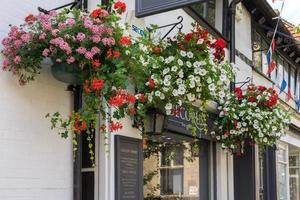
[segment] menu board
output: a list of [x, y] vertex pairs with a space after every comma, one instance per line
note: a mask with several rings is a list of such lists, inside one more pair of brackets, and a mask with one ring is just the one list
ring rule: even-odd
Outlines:
[[204, 0], [136, 0], [136, 16], [138, 17], [142, 17], [150, 15], [167, 11], [179, 8], [203, 1]]
[[142, 140], [137, 139], [128, 137], [120, 136], [115, 136], [115, 149], [116, 157], [115, 155], [116, 162], [115, 160], [116, 168], [115, 166], [116, 172], [115, 177], [116, 177], [115, 181], [116, 189], [116, 200], [143, 200], [143, 172], [142, 167], [143, 163], [142, 156]]

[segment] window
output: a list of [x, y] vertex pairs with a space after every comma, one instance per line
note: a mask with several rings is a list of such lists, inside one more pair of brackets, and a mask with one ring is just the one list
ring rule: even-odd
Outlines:
[[277, 175], [278, 199], [281, 200], [289, 200], [288, 196], [288, 146], [285, 144], [280, 144], [279, 146], [278, 144], [277, 161], [278, 159], [277, 166]]
[[261, 70], [262, 62], [262, 56], [260, 48], [261, 50], [261, 37], [259, 33], [255, 31], [254, 31], [253, 35], [252, 39], [253, 38], [252, 42], [253, 44], [252, 43], [253, 49], [253, 61], [254, 67], [255, 67], [259, 70]]
[[294, 152], [289, 155], [289, 175], [290, 193], [290, 200], [300, 200], [300, 165], [299, 152]]
[[[203, 140], [197, 142], [192, 138], [168, 132], [157, 136], [150, 135], [144, 138], [146, 144], [144, 147], [144, 200], [164, 199], [168, 200], [179, 199], [184, 199], [195, 200], [206, 199], [206, 197], [202, 198], [204, 195], [208, 195], [211, 182], [207, 182], [203, 185], [200, 185], [201, 180], [211, 180], [208, 178], [212, 171], [203, 171], [211, 169], [209, 166], [209, 146], [209, 142]], [[208, 159], [202, 159], [202, 156], [206, 156]]]
[[214, 26], [215, 24], [215, 16], [216, 0], [204, 0], [199, 3], [191, 6], [191, 9], [195, 12], [200, 16], [207, 20], [210, 24]]

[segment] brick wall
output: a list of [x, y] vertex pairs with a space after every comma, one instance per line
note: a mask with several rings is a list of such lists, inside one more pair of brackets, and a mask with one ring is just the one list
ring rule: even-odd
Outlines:
[[[26, 86], [19, 86], [17, 78], [6, 72], [0, 71], [0, 200], [72, 200], [72, 148], [70, 140], [61, 139], [55, 132], [51, 132], [49, 128], [49, 122], [44, 117], [47, 112], [52, 112], [59, 111], [66, 115], [70, 113], [72, 104], [72, 97], [70, 93], [65, 91], [66, 85], [53, 79], [49, 71], [49, 65], [45, 64], [42, 72], [36, 81]], [[70, 2], [69, 0], [2, 0], [0, 8], [0, 41], [5, 36], [9, 28], [7, 24], [17, 24], [21, 23], [25, 16], [30, 13], [37, 13], [38, 6], [48, 9]]]

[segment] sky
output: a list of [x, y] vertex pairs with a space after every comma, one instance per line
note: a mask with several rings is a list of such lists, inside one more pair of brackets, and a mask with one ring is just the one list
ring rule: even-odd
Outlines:
[[[293, 24], [296, 25], [300, 24], [300, 0], [285, 0], [284, 6], [282, 14], [282, 17]], [[275, 9], [279, 9], [280, 11], [283, 0], [275, 0], [274, 4], [272, 1], [273, 0], [267, 0], [271, 6]]]

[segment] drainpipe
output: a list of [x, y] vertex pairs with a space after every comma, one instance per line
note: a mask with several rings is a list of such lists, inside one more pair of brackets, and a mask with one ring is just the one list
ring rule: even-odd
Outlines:
[[[77, 148], [77, 149], [75, 153], [75, 158], [73, 166], [73, 199], [76, 200], [82, 200], [82, 171], [81, 173], [82, 165], [82, 134], [76, 134]], [[77, 112], [81, 109], [82, 105], [82, 86], [71, 86], [72, 92], [73, 90], [74, 106], [74, 111]]]
[[[230, 63], [235, 63], [235, 50], [236, 52], [235, 43], [235, 23], [236, 5], [241, 2], [243, 1], [241, 0], [232, 0], [229, 6], [229, 11], [230, 31]], [[230, 83], [230, 90], [233, 91], [235, 87], [235, 78], [234, 76], [234, 81]]]

